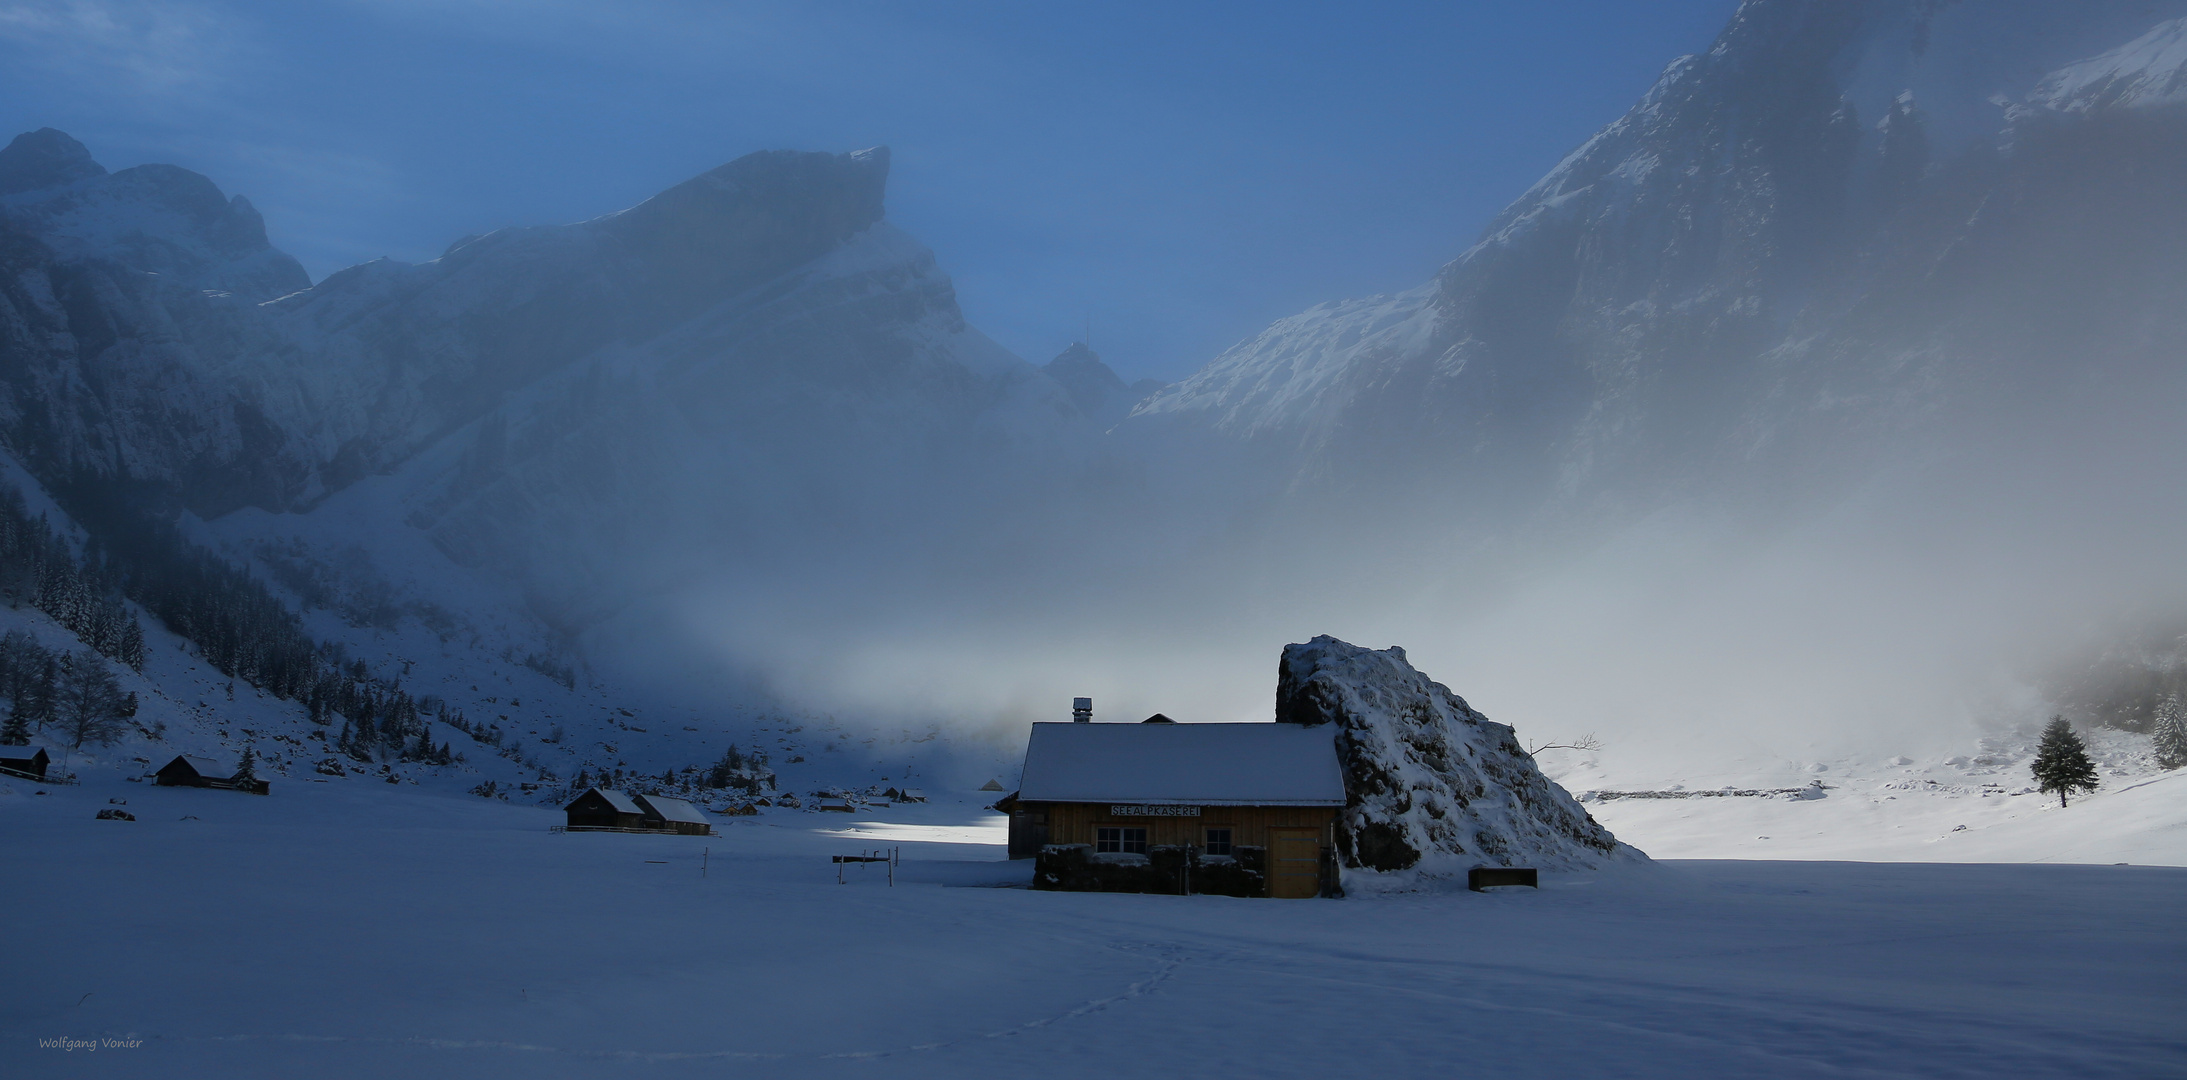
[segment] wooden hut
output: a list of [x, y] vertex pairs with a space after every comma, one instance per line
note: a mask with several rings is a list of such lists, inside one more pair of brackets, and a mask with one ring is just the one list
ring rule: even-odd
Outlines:
[[1019, 791], [997, 805], [1011, 816], [1011, 857], [1035, 857], [1037, 887], [1110, 891], [1205, 892], [1282, 897], [1312, 897], [1334, 891], [1334, 828], [1346, 795], [1332, 728], [1270, 723], [1190, 724], [1142, 723], [1034, 723]]
[[44, 779], [51, 757], [44, 748], [21, 746], [0, 746], [0, 770], [29, 778]]
[[573, 829], [590, 829], [613, 828], [640, 829], [646, 828], [646, 809], [628, 795], [617, 790], [594, 787], [587, 790], [566, 807], [567, 827]]
[[193, 755], [179, 755], [155, 772], [155, 783], [161, 786], [186, 786], [238, 790], [259, 794], [270, 794], [270, 782], [262, 780], [236, 778], [236, 768], [223, 766], [215, 760]]
[[646, 809], [645, 827], [678, 834], [703, 836], [712, 834], [710, 820], [697, 807], [685, 800], [659, 795], [636, 795], [635, 800]]

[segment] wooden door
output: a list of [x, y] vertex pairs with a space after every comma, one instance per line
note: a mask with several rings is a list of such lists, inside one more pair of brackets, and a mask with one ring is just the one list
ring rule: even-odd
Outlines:
[[1320, 894], [1320, 830], [1311, 828], [1274, 828], [1269, 831], [1269, 855], [1272, 896], [1280, 898], [1311, 898]]

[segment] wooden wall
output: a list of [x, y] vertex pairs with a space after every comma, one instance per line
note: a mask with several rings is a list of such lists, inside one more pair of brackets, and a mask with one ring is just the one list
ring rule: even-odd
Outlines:
[[1200, 817], [1115, 816], [1110, 813], [1111, 803], [1020, 803], [1022, 808], [1033, 813], [1047, 813], [1047, 844], [1095, 844], [1098, 826], [1144, 827], [1148, 830], [1148, 845], [1205, 845], [1204, 829], [1231, 827], [1234, 845], [1266, 847], [1270, 828], [1311, 828], [1322, 830], [1326, 844], [1327, 830], [1337, 815], [1337, 807], [1240, 807], [1202, 806]]

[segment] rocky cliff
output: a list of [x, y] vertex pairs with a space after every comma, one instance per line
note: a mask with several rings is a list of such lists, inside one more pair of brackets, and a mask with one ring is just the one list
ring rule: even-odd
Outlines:
[[2171, 409], [2150, 423], [2178, 421], [2177, 341], [2187, 329], [2187, 215], [2175, 193], [2187, 182], [2187, 115], [2179, 100], [2180, 2], [1749, 0], [1706, 53], [1675, 59], [1633, 109], [1572, 151], [1425, 286], [1399, 295], [1328, 304], [1279, 322], [1139, 408], [1128, 427], [1209, 429], [1252, 444], [1279, 469], [1342, 489], [1367, 469], [1520, 506], [1558, 498], [1642, 507], [1691, 492], [1772, 491], [1857, 482], [1878, 466], [1985, 439], [2024, 445], [2031, 436], [2068, 442], [2104, 417]]
[[1347, 804], [1339, 828], [1338, 844], [1346, 868], [1383, 872], [1412, 871], [1449, 876], [1480, 865], [1573, 869], [1644, 857], [1596, 822], [1567, 792], [1544, 776], [1508, 726], [1490, 721], [1453, 692], [1410, 666], [1401, 647], [1375, 651], [1322, 635], [1306, 643], [1285, 646], [1279, 666], [1276, 717], [1282, 724], [1336, 724], [1339, 756], [1346, 775]]
[[[109, 174], [76, 140], [49, 128], [18, 137], [0, 156], [0, 438], [43, 483], [74, 498], [129, 509], [190, 509], [245, 547], [317, 534], [336, 547], [402, 547], [404, 526], [422, 531], [447, 558], [519, 586], [556, 623], [570, 630], [681, 574], [768, 565], [770, 575], [826, 557], [884, 573], [878, 552], [946, 548], [951, 525], [1047, 483], [1048, 469], [1098, 432], [1056, 383], [969, 327], [930, 251], [883, 220], [888, 151], [751, 153], [624, 210], [570, 225], [513, 228], [457, 241], [440, 258], [414, 265], [379, 259], [310, 283], [294, 261], [271, 246], [251, 204], [187, 170], [152, 164]], [[263, 517], [227, 520], [246, 507], [287, 515], [274, 539]], [[325, 530], [294, 514], [345, 501]], [[361, 479], [392, 480], [346, 500]]]

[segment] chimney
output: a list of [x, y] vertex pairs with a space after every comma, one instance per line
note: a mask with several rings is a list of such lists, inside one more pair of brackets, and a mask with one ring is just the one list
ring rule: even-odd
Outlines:
[[1075, 697], [1073, 701], [1072, 722], [1077, 723], [1090, 723], [1092, 719], [1092, 699], [1088, 697]]

